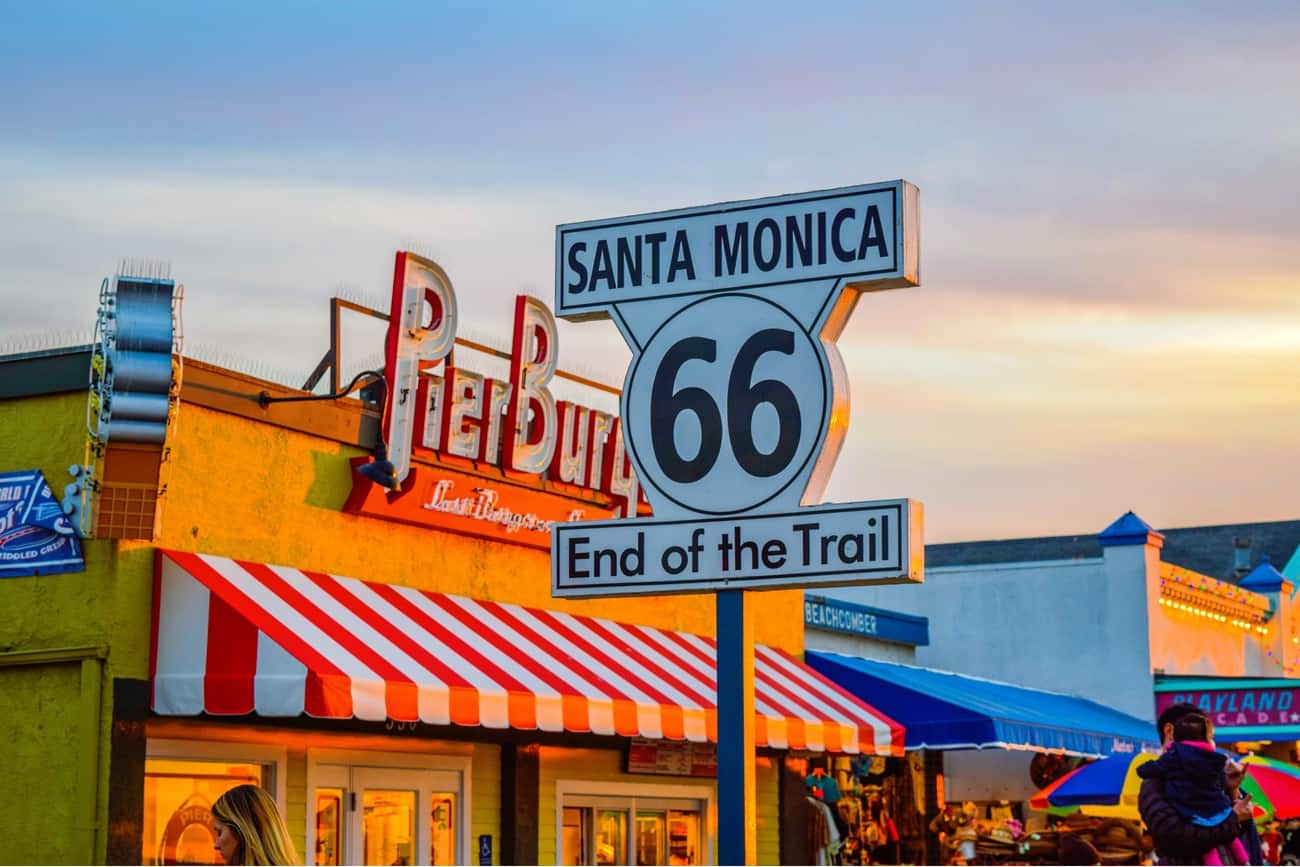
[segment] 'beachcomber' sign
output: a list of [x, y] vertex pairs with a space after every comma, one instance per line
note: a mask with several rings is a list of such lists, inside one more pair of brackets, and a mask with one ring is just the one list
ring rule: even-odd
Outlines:
[[913, 645], [928, 645], [928, 619], [844, 601], [809, 595], [805, 597], [804, 610], [804, 622], [806, 627]]

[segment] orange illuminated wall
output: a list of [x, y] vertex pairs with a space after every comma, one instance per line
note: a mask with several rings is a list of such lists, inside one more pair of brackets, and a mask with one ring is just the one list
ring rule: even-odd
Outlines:
[[[571, 612], [708, 635], [716, 633], [713, 594], [632, 597], [591, 600], [552, 599], [549, 551], [343, 512], [355, 476], [349, 459], [368, 453], [339, 439], [357, 436], [363, 412], [359, 401], [272, 405], [264, 414], [253, 399], [239, 400], [231, 395], [255, 395], [269, 383], [187, 359], [182, 398], [185, 421], [169, 435], [170, 456], [165, 466], [167, 517], [155, 542], [158, 547], [234, 557], [479, 598]], [[803, 649], [802, 589], [754, 592], [755, 640], [799, 654]], [[584, 503], [535, 485], [515, 489], [531, 497], [546, 496], [581, 507]], [[480, 471], [506, 495], [508, 480], [498, 469]], [[313, 434], [289, 428], [309, 426]]]

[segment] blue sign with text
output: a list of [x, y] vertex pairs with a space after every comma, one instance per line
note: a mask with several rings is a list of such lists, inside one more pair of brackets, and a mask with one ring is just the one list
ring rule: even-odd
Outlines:
[[71, 522], [67, 519], [40, 471], [0, 473], [0, 577], [11, 577], [84, 571], [84, 561], [79, 539]]
[[492, 848], [492, 835], [479, 835], [478, 839], [479, 849], [479, 854], [478, 865], [492, 865], [493, 861]]
[[805, 626], [912, 645], [928, 645], [928, 618], [866, 606], [835, 599], [806, 595], [804, 605]]

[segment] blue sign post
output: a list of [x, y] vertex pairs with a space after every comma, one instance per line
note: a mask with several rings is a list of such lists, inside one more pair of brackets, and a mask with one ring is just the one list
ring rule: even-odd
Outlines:
[[753, 624], [746, 597], [748, 588], [920, 581], [923, 569], [921, 504], [906, 499], [817, 506], [848, 427], [847, 375], [834, 345], [862, 292], [919, 285], [918, 191], [904, 180], [556, 226], [556, 314], [567, 319], [612, 318], [633, 353], [620, 404], [625, 447], [654, 510], [654, 517], [554, 525], [552, 536], [553, 596], [591, 596], [716, 591], [719, 863], [755, 864], [756, 839]]
[[718, 830], [720, 864], [753, 863], [756, 857], [756, 809], [753, 622], [745, 590], [727, 590], [716, 593], [717, 664], [719, 825]]

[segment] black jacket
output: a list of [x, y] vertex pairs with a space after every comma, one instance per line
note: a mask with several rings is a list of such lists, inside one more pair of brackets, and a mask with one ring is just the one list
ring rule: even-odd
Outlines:
[[1198, 826], [1185, 819], [1165, 798], [1162, 781], [1153, 778], [1143, 780], [1139, 794], [1139, 814], [1150, 831], [1157, 856], [1162, 864], [1201, 865], [1206, 853], [1219, 846], [1228, 844], [1245, 830], [1235, 815], [1230, 815], [1220, 824], [1210, 827]]
[[1165, 799], [1186, 819], [1201, 818], [1203, 824], [1219, 821], [1231, 811], [1232, 804], [1225, 789], [1225, 773], [1226, 755], [1213, 750], [1182, 742], [1174, 742], [1156, 760], [1137, 767], [1137, 775], [1143, 779], [1160, 779], [1164, 782], [1163, 792]]

